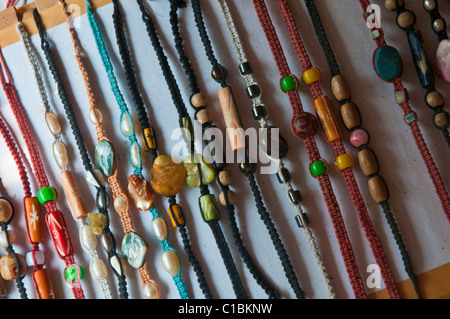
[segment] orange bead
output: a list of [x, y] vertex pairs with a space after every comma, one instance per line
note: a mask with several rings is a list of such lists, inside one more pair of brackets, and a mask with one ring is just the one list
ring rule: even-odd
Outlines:
[[314, 100], [314, 107], [316, 111], [318, 118], [319, 118], [325, 133], [327, 139], [330, 143], [338, 139], [342, 138], [342, 132], [337, 120], [336, 116], [333, 110], [332, 111], [331, 103], [328, 97], [322, 95]]
[[73, 175], [71, 171], [65, 171], [61, 173], [60, 172], [59, 177], [66, 197], [72, 212], [74, 218], [77, 219], [87, 216], [88, 212], [85, 204], [82, 198], [81, 193]]
[[52, 285], [46, 269], [39, 269], [41, 270], [33, 271], [32, 276], [36, 289], [36, 294], [38, 299], [55, 299], [55, 297]]
[[29, 197], [24, 199], [25, 217], [27, 222], [28, 240], [32, 243], [38, 243], [42, 241], [43, 237], [43, 232], [41, 211], [41, 207], [37, 197]]
[[232, 149], [235, 151], [244, 147], [245, 147], [245, 139], [243, 135], [243, 129], [240, 123], [239, 115], [237, 109], [234, 98], [230, 87], [226, 87], [218, 91], [218, 95], [227, 131]]

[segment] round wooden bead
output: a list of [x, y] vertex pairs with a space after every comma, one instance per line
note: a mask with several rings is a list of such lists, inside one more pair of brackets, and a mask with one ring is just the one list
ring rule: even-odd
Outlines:
[[[385, 0], [384, 4], [385, 4], [386, 9], [388, 9], [390, 11], [395, 11], [393, 10], [397, 9], [396, 0]], [[398, 0], [399, 7], [400, 6], [403, 4], [403, 0]]]
[[433, 29], [437, 32], [439, 32], [443, 30], [444, 30], [445, 24], [445, 22], [441, 19], [439, 18], [434, 21], [432, 25], [433, 25]]
[[[0, 258], [0, 271], [1, 277], [5, 280], [12, 280], [16, 278], [18, 274], [17, 269], [17, 265], [15, 256], [12, 254], [7, 254], [9, 255], [5, 255]], [[20, 268], [20, 277], [24, 276], [26, 273], [27, 269], [25, 257], [19, 254], [17, 254], [16, 253]]]
[[446, 112], [443, 112], [435, 114], [433, 120], [435, 125], [439, 128], [444, 128], [448, 127], [448, 116]]
[[369, 176], [378, 172], [379, 166], [378, 168], [378, 163], [375, 155], [371, 149], [367, 148], [357, 153], [359, 154], [358, 155], [358, 161], [360, 165], [361, 169], [366, 176]]
[[349, 88], [343, 75], [335, 75], [331, 80], [331, 86], [333, 94], [337, 100], [338, 101], [342, 101], [346, 99], [350, 99], [351, 95], [350, 89]]
[[292, 119], [291, 126], [292, 131], [297, 138], [303, 139], [315, 135], [318, 129], [318, 122], [315, 116], [311, 113], [305, 112]]
[[200, 93], [195, 93], [191, 98], [191, 104], [196, 108], [203, 107], [207, 105], [207, 100], [205, 96]]
[[0, 198], [0, 224], [6, 223], [9, 222], [13, 215], [13, 208], [10, 202], [7, 200], [3, 198]]
[[143, 287], [143, 295], [145, 299], [158, 299], [160, 295], [159, 288], [152, 282], [148, 283], [146, 283]]
[[211, 114], [208, 110], [204, 109], [201, 109], [196, 115], [197, 120], [202, 124], [203, 124], [207, 123], [212, 122], [212, 118]]
[[434, 108], [440, 106], [444, 105], [445, 101], [445, 100], [442, 94], [438, 91], [432, 91], [426, 95], [426, 101], [429, 106]]
[[[227, 190], [227, 195], [228, 201], [232, 206], [235, 202], [235, 193], [233, 191], [229, 190]], [[225, 193], [223, 192], [221, 192], [219, 196], [219, 200], [222, 205], [225, 206], [227, 205], [225, 198]]]
[[409, 10], [402, 12], [397, 18], [397, 22], [400, 27], [403, 28], [407, 28], [411, 26], [415, 23], [415, 15], [410, 11]]
[[172, 276], [175, 276], [180, 273], [181, 263], [177, 253], [173, 250], [168, 250], [162, 254], [161, 259], [162, 265], [164, 269], [164, 270]]
[[371, 178], [370, 178], [368, 182], [370, 194], [377, 204], [387, 200], [388, 198], [388, 191], [385, 183], [383, 179], [379, 176], [375, 176]]
[[428, 11], [434, 10], [436, 6], [436, 1], [434, 0], [425, 0], [423, 3], [424, 8]]
[[220, 172], [218, 178], [219, 176], [219, 180], [222, 185], [227, 186], [231, 185], [233, 181], [233, 177], [231, 173], [228, 171], [223, 170], [223, 171]]
[[350, 130], [356, 127], [361, 125], [361, 118], [357, 108], [356, 107], [353, 103], [347, 103], [342, 105], [340, 110], [342, 119], [347, 129]]

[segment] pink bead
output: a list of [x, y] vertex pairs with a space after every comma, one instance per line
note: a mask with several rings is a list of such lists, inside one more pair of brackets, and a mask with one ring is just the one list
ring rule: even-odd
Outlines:
[[450, 82], [450, 40], [446, 39], [440, 42], [436, 53], [436, 57], [434, 62], [437, 75], [447, 82]]
[[362, 129], [358, 129], [358, 130], [353, 131], [350, 136], [350, 141], [353, 146], [356, 147], [356, 148], [368, 143], [369, 137], [366, 131]]

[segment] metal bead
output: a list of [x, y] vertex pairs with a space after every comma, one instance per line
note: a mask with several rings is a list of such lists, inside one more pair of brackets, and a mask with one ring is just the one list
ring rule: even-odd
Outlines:
[[227, 73], [226, 69], [222, 66], [220, 65], [216, 65], [212, 70], [211, 74], [212, 78], [218, 82], [225, 80]]
[[253, 71], [253, 70], [249, 62], [244, 62], [240, 64], [239, 67], [240, 74], [244, 76], [245, 75], [251, 74]]
[[261, 91], [260, 87], [256, 84], [251, 84], [253, 85], [248, 86], [246, 90], [247, 94], [250, 99], [253, 99], [259, 97], [261, 93]]
[[[296, 215], [295, 218], [297, 225], [299, 228], [303, 228], [304, 226], [304, 224], [301, 218], [300, 219], [300, 215]], [[307, 223], [305, 224], [309, 224], [310, 222], [308, 217], [307, 214], [303, 213], [302, 212], [302, 216], [304, 220]]]

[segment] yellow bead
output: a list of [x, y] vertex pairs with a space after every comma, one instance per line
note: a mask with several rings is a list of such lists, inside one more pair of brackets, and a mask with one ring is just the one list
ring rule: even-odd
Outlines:
[[345, 153], [336, 157], [335, 162], [337, 168], [341, 171], [347, 168], [352, 168], [354, 164], [353, 156], [349, 153]]
[[321, 76], [319, 70], [315, 68], [311, 68], [303, 72], [302, 77], [304, 82], [308, 85], [315, 82], [319, 82], [321, 80]]

